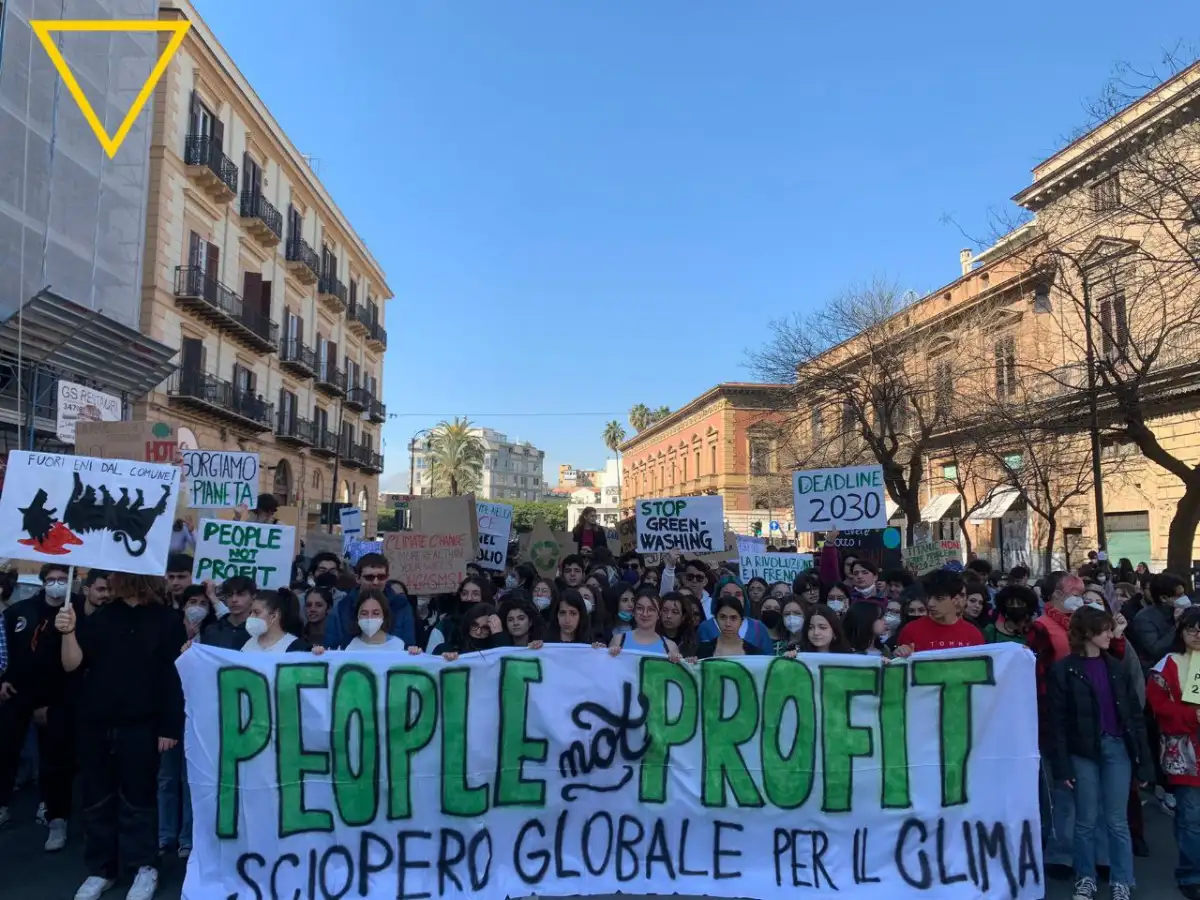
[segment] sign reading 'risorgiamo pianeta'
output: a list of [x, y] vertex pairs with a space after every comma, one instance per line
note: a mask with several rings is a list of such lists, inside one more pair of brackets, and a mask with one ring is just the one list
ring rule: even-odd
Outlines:
[[672, 893], [752, 898], [809, 894], [863, 898], [1037, 898], [1042, 897], [1033, 660], [1020, 646], [997, 645], [920, 655], [899, 664], [850, 655], [716, 659], [688, 667], [661, 657], [566, 646], [465, 655], [456, 661], [378, 653], [329, 653], [321, 657], [236, 653], [195, 646], [179, 659], [188, 705], [186, 749], [194, 810], [194, 847], [183, 892], [184, 900], [263, 900], [267, 898], [496, 898], [547, 895]]

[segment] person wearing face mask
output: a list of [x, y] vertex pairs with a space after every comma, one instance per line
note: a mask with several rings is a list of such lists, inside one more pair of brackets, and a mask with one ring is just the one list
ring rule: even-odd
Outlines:
[[852, 589], [841, 583], [835, 583], [830, 585], [823, 585], [821, 591], [820, 602], [837, 615], [843, 615], [848, 607]]
[[1168, 573], [1161, 573], [1150, 578], [1147, 593], [1149, 603], [1137, 613], [1131, 626], [1130, 639], [1147, 675], [1167, 654], [1175, 641], [1176, 622], [1191, 605], [1183, 579]]
[[551, 611], [556, 604], [558, 595], [557, 587], [552, 579], [538, 577], [534, 582], [531, 590], [533, 603], [547, 626], [551, 620]]
[[779, 656], [784, 654], [788, 649], [788, 635], [784, 627], [782, 610], [783, 604], [780, 599], [767, 595], [760, 601], [758, 618], [766, 629], [772, 640], [774, 649], [774, 655]]
[[437, 650], [455, 640], [460, 632], [460, 620], [464, 611], [480, 603], [491, 603], [493, 598], [491, 581], [487, 578], [468, 575], [460, 584], [456, 595], [446, 595], [441, 602], [443, 611], [439, 616], [435, 625], [430, 631], [424, 648], [426, 653], [434, 654]]
[[331, 587], [336, 585], [337, 577], [341, 572], [341, 559], [334, 553], [326, 551], [314, 555], [309, 563], [307, 575], [310, 585], [315, 586], [319, 585], [318, 579], [324, 576], [333, 576], [332, 580], [327, 580], [319, 584]]
[[240, 650], [247, 652], [283, 653], [288, 652], [309, 652], [313, 646], [299, 637], [302, 627], [295, 599], [287, 588], [274, 591], [264, 590], [258, 592], [252, 602], [245, 625], [249, 638]]
[[895, 639], [898, 634], [903, 618], [903, 601], [898, 597], [894, 599], [889, 598], [883, 618], [885, 633], [882, 642], [890, 651], [894, 647]]
[[355, 565], [356, 586], [340, 600], [335, 599], [335, 604], [326, 621], [326, 637], [330, 648], [343, 648], [351, 638], [354, 611], [357, 607], [357, 594], [363, 590], [376, 590], [383, 594], [390, 608], [389, 631], [406, 646], [415, 645], [416, 633], [412, 607], [406, 595], [395, 593], [389, 584], [390, 565], [386, 557], [379, 553], [367, 553], [361, 557]]
[[8, 666], [0, 680], [0, 825], [10, 820], [9, 808], [21, 755], [30, 725], [37, 725], [38, 774], [41, 797], [50, 831], [46, 844], [47, 852], [61, 851], [66, 842], [66, 825], [71, 809], [72, 786], [75, 770], [75, 697], [78, 680], [64, 673], [60, 657], [61, 635], [54, 626], [55, 616], [69, 606], [81, 617], [84, 613], [84, 597], [68, 598], [68, 566], [50, 562], [41, 569], [42, 591], [7, 608], [2, 616], [8, 650]]
[[887, 604], [888, 592], [886, 585], [878, 580], [878, 568], [872, 561], [860, 558], [856, 560], [851, 569], [851, 602], [865, 601], [874, 603], [882, 607]]
[[784, 602], [781, 610], [783, 629], [786, 635], [787, 645], [786, 650], [796, 649], [804, 634], [804, 628], [806, 620], [806, 609], [811, 608], [800, 599], [796, 597], [791, 597]]
[[1032, 619], [1032, 615], [1037, 606], [1037, 597], [1031, 588], [1018, 585], [1009, 585], [998, 592], [995, 599], [998, 615], [995, 621], [988, 624], [984, 629], [984, 636], [987, 643], [1012, 643], [1027, 644], [1027, 633]]
[[602, 595], [608, 620], [613, 621], [612, 634], [618, 636], [633, 630], [634, 626], [635, 596], [635, 589], [630, 585], [622, 581], [604, 590]]
[[[404, 642], [392, 634], [391, 607], [382, 590], [367, 589], [359, 592], [355, 598], [355, 619], [352, 629], [352, 636], [345, 649], [349, 651], [377, 651], [382, 650], [400, 653], [406, 652]], [[411, 647], [406, 649], [410, 653], [420, 653], [419, 648]]]

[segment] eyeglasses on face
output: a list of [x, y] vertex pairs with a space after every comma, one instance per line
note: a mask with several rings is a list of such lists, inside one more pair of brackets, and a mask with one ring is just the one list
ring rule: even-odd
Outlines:
[[381, 582], [385, 581], [387, 577], [386, 574], [369, 574], [365, 573], [359, 577], [361, 581], [372, 582]]
[[702, 582], [706, 580], [706, 577], [700, 573], [688, 572], [683, 575], [684, 580], [695, 582]]

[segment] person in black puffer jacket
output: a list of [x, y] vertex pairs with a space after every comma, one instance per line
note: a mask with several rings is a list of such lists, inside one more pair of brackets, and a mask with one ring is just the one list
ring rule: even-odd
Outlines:
[[1134, 878], [1132, 841], [1127, 818], [1127, 805], [1132, 774], [1141, 782], [1153, 780], [1153, 768], [1146, 738], [1144, 720], [1128, 668], [1106, 652], [1114, 638], [1119, 638], [1123, 629], [1106, 610], [1083, 606], [1072, 614], [1068, 631], [1071, 653], [1051, 668], [1047, 693], [1052, 717], [1048, 757], [1054, 778], [1074, 793], [1075, 809], [1074, 842], [1075, 900], [1092, 900], [1097, 890], [1096, 852], [1099, 822], [1106, 831], [1111, 865], [1111, 900], [1129, 900]]

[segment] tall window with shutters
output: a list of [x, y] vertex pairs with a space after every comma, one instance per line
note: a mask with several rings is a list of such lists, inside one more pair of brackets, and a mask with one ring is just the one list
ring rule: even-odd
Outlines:
[[181, 342], [181, 364], [180, 381], [183, 395], [203, 397], [204, 379], [206, 367], [206, 349], [201, 339], [192, 337], [184, 337]]
[[294, 434], [298, 415], [296, 394], [282, 388], [279, 393], [279, 408], [280, 430], [285, 433]]
[[935, 415], [944, 421], [949, 419], [953, 412], [953, 375], [950, 360], [935, 360], [934, 367]]
[[1104, 358], [1114, 361], [1125, 355], [1129, 347], [1129, 333], [1126, 297], [1124, 289], [1116, 289], [1108, 296], [1101, 299], [1098, 303], [1101, 334], [1101, 347]]
[[994, 344], [995, 391], [998, 399], [1005, 399], [1014, 397], [1016, 393], [1016, 339], [1014, 335], [1006, 335], [997, 339]]
[[288, 231], [287, 238], [289, 244], [293, 244], [302, 239], [303, 233], [303, 220], [300, 211], [293, 205], [289, 203], [287, 214]]
[[189, 237], [189, 248], [188, 265], [193, 273], [186, 288], [189, 293], [198, 293], [214, 304], [217, 302], [217, 285], [220, 273], [220, 248], [205, 239], [192, 230]]
[[248, 152], [243, 153], [243, 191], [255, 197], [260, 196], [262, 192], [263, 176], [262, 169]]

